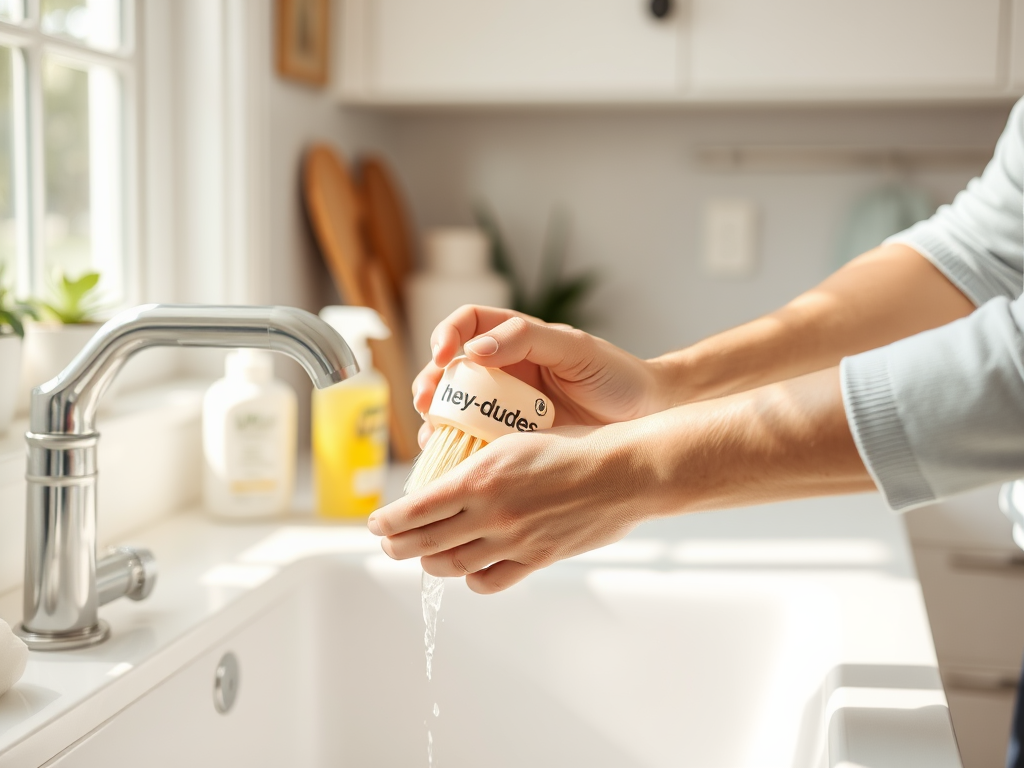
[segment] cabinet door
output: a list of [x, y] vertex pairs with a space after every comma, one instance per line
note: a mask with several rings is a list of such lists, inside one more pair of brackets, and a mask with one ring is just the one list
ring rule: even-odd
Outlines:
[[692, 0], [692, 55], [691, 82], [695, 95], [738, 94], [767, 97], [804, 94], [829, 98], [970, 93], [978, 90], [991, 93], [1004, 84], [1000, 64], [1000, 0], [754, 0]]
[[679, 86], [679, 13], [659, 21], [652, 16], [647, 0], [346, 0], [345, 17], [364, 30], [362, 42], [343, 30], [343, 44], [363, 47], [355, 63], [351, 51], [341, 53], [351, 72], [342, 74], [343, 92], [362, 92], [371, 97], [386, 98], [523, 101], [548, 98], [595, 99], [628, 94], [638, 97], [672, 94]]

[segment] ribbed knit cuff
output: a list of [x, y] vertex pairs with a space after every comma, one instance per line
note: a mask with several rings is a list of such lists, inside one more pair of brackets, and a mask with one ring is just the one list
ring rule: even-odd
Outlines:
[[869, 472], [891, 509], [898, 511], [935, 500], [935, 495], [921, 471], [901, 420], [891, 384], [888, 365], [888, 348], [884, 347], [841, 360], [840, 369], [842, 395], [847, 418], [857, 449]]
[[886, 239], [882, 244], [899, 244], [908, 246], [918, 252], [932, 264], [977, 307], [997, 296], [1005, 295], [998, 282], [993, 278], [985, 279], [981, 271], [972, 268], [970, 254], [955, 250], [948, 235], [937, 233], [931, 221], [925, 220], [900, 233]]

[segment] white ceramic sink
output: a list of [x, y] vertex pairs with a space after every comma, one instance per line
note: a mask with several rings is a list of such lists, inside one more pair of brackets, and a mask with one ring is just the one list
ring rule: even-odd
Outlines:
[[[34, 654], [24, 681], [0, 703], [0, 765], [115, 766], [427, 766], [427, 727], [433, 735], [435, 767], [445, 768], [547, 766], [739, 768], [743, 766], [960, 766], [919, 590], [899, 523], [871, 496], [702, 515], [647, 526], [614, 547], [560, 564], [497, 596], [475, 596], [459, 581], [449, 581], [441, 610], [433, 682], [425, 680], [418, 563], [392, 563], [365, 532], [354, 528], [215, 526], [195, 515], [172, 519], [145, 540], [166, 563], [158, 590], [148, 603], [111, 605], [105, 612], [115, 637], [96, 649], [54, 655]], [[237, 701], [226, 715], [214, 710], [213, 685], [216, 666], [228, 650], [238, 657], [240, 675]]]

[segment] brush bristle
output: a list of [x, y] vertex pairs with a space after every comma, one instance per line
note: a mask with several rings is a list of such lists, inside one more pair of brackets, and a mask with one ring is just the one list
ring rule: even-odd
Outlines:
[[441, 425], [434, 431], [422, 453], [417, 457], [405, 486], [406, 494], [415, 491], [443, 475], [487, 445], [487, 441], [469, 434], [449, 425]]

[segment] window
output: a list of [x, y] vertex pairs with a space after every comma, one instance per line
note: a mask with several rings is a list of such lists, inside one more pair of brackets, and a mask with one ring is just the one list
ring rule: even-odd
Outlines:
[[136, 54], [133, 37], [134, 0], [0, 0], [0, 264], [20, 295], [46, 295], [56, 269], [74, 275], [93, 268], [102, 272], [100, 287], [106, 303], [117, 306], [135, 297], [132, 288], [135, 242], [135, 121], [134, 117]]

